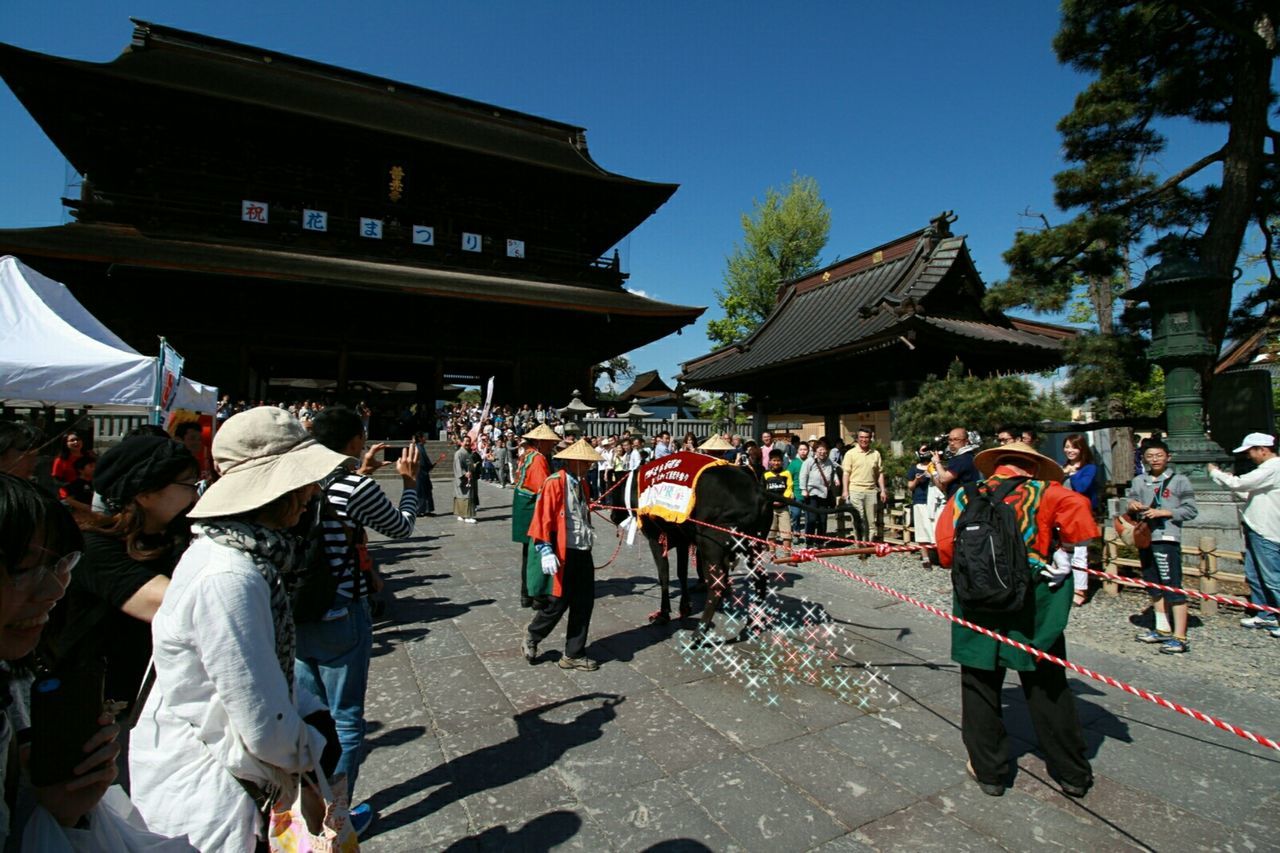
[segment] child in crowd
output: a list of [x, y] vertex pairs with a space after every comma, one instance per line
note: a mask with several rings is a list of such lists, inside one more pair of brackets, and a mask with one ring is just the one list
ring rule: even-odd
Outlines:
[[[769, 455], [769, 468], [763, 473], [763, 484], [766, 491], [776, 498], [793, 498], [795, 493], [791, 472], [784, 467], [785, 455], [781, 449], [772, 449]], [[774, 500], [771, 505], [773, 512], [773, 520], [767, 537], [770, 542], [780, 541], [785, 549], [790, 549], [792, 537], [791, 517], [788, 504], [780, 500]]]
[[66, 484], [60, 489], [60, 495], [66, 505], [76, 513], [88, 513], [92, 511], [93, 495], [93, 486], [92, 482], [96, 465], [96, 458], [91, 455], [83, 455], [73, 463], [78, 476], [76, 480]]
[[[1179, 588], [1183, 586], [1181, 555], [1182, 524], [1195, 518], [1198, 513], [1193, 487], [1187, 477], [1169, 470], [1170, 452], [1163, 442], [1151, 442], [1142, 454], [1146, 473], [1134, 478], [1130, 486], [1128, 510], [1135, 520], [1145, 522], [1150, 529], [1151, 544], [1138, 550], [1145, 581]], [[1179, 654], [1189, 652], [1187, 637], [1188, 611], [1185, 594], [1151, 589], [1150, 594], [1156, 621], [1155, 629], [1139, 632], [1136, 641], [1160, 645], [1160, 653]]]

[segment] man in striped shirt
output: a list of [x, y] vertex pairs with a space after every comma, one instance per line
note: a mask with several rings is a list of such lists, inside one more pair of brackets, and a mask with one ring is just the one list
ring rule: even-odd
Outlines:
[[[362, 459], [360, 468], [327, 481], [324, 496], [335, 516], [325, 521], [326, 550], [338, 583], [333, 605], [321, 620], [297, 624], [297, 682], [329, 705], [343, 750], [336, 773], [346, 773], [352, 803], [358, 774], [365, 728], [364, 709], [373, 634], [368, 595], [381, 589], [381, 582], [367, 554], [365, 528], [370, 528], [390, 538], [402, 539], [412, 535], [418, 507], [417, 478], [420, 463], [416, 445], [407, 445], [394, 465], [403, 485], [398, 507], [392, 503], [378, 484], [369, 476], [385, 464], [378, 459], [386, 445], [374, 445], [366, 451], [364, 429], [358, 413], [343, 407], [330, 407], [315, 416], [311, 432], [319, 443], [344, 455]], [[352, 825], [362, 831], [373, 818], [367, 803], [351, 808]]]

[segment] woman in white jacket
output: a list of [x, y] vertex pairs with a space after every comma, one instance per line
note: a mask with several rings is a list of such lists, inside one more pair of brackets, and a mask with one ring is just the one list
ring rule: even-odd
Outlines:
[[316, 482], [351, 460], [316, 443], [296, 420], [276, 407], [259, 407], [231, 417], [216, 434], [212, 455], [222, 477], [206, 491], [190, 514], [197, 537], [178, 564], [152, 626], [155, 681], [132, 736], [130, 763], [134, 801], [153, 832], [186, 836], [201, 851], [252, 851], [266, 832], [258, 801], [293, 800], [302, 774], [321, 766], [330, 771], [341, 749], [324, 703], [297, 687], [294, 678], [294, 628], [283, 578], [303, 556], [288, 529], [297, 523], [317, 489]]

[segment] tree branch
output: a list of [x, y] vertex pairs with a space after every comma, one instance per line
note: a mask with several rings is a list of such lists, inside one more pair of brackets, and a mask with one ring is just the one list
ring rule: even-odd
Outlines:
[[1266, 211], [1260, 211], [1257, 220], [1258, 226], [1264, 236], [1263, 255], [1269, 271], [1271, 281], [1274, 282], [1278, 279], [1273, 250], [1273, 236], [1267, 220], [1267, 215]]
[[1209, 5], [1205, 3], [1181, 1], [1176, 4], [1208, 26], [1230, 33], [1240, 39], [1243, 47], [1247, 45], [1249, 40], [1257, 38], [1265, 44], [1257, 32], [1247, 26], [1243, 26], [1231, 18], [1220, 14]]
[[1204, 157], [1168, 178], [1157, 187], [1139, 194], [1113, 209], [1111, 213], [1121, 210], [1131, 209], [1148, 200], [1164, 193], [1215, 162], [1220, 162], [1224, 159], [1225, 151], [1225, 146]]

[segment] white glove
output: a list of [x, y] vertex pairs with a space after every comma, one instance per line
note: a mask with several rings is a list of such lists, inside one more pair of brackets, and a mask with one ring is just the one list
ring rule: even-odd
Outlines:
[[557, 556], [553, 553], [541, 555], [541, 570], [544, 575], [555, 575], [559, 566], [559, 562]]
[[1071, 556], [1061, 549], [1057, 549], [1053, 554], [1052, 563], [1041, 570], [1040, 576], [1048, 582], [1050, 587], [1055, 589], [1071, 576]]

